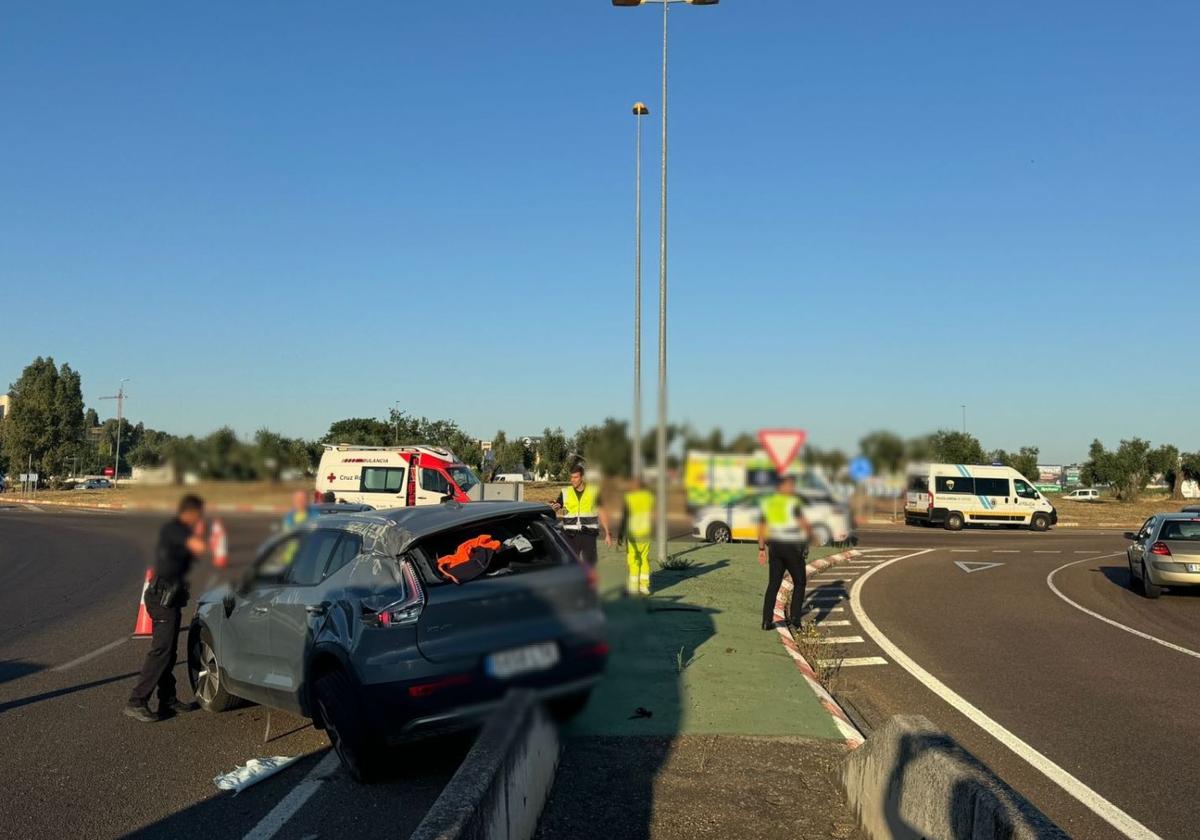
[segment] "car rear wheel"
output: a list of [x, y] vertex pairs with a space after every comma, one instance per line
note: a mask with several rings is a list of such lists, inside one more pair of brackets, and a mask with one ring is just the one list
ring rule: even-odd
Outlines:
[[1164, 587], [1152, 583], [1148, 576], [1148, 572], [1144, 559], [1141, 564], [1141, 594], [1148, 599], [1156, 599], [1160, 597]]
[[208, 712], [219, 713], [235, 707], [241, 699], [227, 692], [221, 679], [220, 666], [210, 632], [204, 626], [196, 636], [188, 658], [189, 681], [194, 695], [201, 708]]
[[314, 685], [316, 707], [331, 744], [346, 770], [359, 782], [369, 782], [374, 776], [378, 767], [376, 751], [369, 728], [366, 724], [354, 686], [346, 674], [338, 669], [325, 674], [318, 678]]
[[726, 543], [730, 542], [732, 537], [730, 527], [726, 523], [720, 522], [714, 522], [708, 528], [706, 534], [707, 541], [713, 543]]
[[588, 704], [591, 696], [591, 689], [589, 689], [551, 700], [547, 704], [547, 708], [553, 718], [560, 723], [566, 723], [580, 714]]
[[1031, 530], [1039, 532], [1043, 532], [1048, 530], [1050, 526], [1050, 519], [1044, 514], [1034, 514], [1031, 519], [1030, 526]]
[[959, 531], [962, 529], [964, 522], [962, 514], [956, 511], [952, 511], [947, 516], [945, 523], [945, 529], [951, 531]]

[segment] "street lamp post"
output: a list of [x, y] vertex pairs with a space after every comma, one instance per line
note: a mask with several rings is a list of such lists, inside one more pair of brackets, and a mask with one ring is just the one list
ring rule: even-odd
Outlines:
[[639, 478], [642, 474], [642, 444], [641, 403], [642, 397], [641, 374], [641, 337], [642, 333], [641, 320], [642, 298], [641, 273], [642, 265], [642, 177], [641, 173], [642, 155], [642, 118], [650, 113], [647, 107], [643, 102], [636, 102], [631, 110], [636, 119], [636, 188], [635, 285], [634, 356], [634, 395], [633, 418], [632, 475]]
[[658, 395], [658, 412], [656, 438], [656, 545], [659, 562], [665, 562], [667, 558], [667, 457], [666, 336], [667, 276], [667, 159], [668, 149], [667, 116], [668, 23], [670, 6], [680, 3], [697, 6], [717, 5], [720, 0], [611, 0], [614, 6], [639, 6], [657, 3], [663, 6], [662, 84], [662, 111], [661, 166], [659, 278]]
[[117, 423], [114, 468], [113, 477], [113, 485], [116, 486], [119, 482], [119, 466], [123, 412], [123, 402], [125, 398], [124, 388], [124, 384], [131, 380], [128, 378], [124, 378], [120, 381], [117, 395], [100, 397], [101, 400], [114, 399], [117, 403]]

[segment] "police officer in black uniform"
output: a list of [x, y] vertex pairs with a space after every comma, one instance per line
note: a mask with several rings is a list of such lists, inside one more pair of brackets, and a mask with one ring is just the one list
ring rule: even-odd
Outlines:
[[[186, 577], [194, 559], [206, 551], [204, 538], [203, 501], [197, 496], [187, 495], [180, 502], [176, 516], [161, 529], [155, 555], [153, 575], [145, 594], [145, 605], [153, 623], [151, 643], [137, 683], [132, 691], [124, 711], [126, 715], [143, 722], [154, 722], [171, 715], [192, 710], [192, 706], [179, 700], [176, 694], [176, 682], [173, 671], [177, 660], [177, 639], [181, 624], [181, 613], [188, 597]], [[149, 709], [148, 702], [156, 687], [159, 701], [157, 715]]]

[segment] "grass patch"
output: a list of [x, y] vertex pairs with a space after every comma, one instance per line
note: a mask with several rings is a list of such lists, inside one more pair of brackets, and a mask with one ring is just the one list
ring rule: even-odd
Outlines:
[[793, 630], [793, 638], [800, 653], [813, 669], [819, 683], [828, 690], [832, 691], [840, 674], [845, 655], [842, 644], [829, 644], [827, 635], [818, 624], [808, 622]]
[[688, 569], [695, 565], [695, 560], [692, 556], [686, 555], [668, 555], [666, 559], [658, 562], [660, 569], [671, 571], [679, 571]]

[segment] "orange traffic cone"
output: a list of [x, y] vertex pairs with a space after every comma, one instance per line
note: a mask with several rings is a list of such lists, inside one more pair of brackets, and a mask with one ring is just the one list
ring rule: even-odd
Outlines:
[[211, 527], [209, 543], [213, 566], [218, 569], [225, 568], [228, 562], [228, 546], [226, 533], [223, 524], [220, 519], [214, 519]]
[[148, 637], [152, 636], [153, 628], [153, 623], [145, 604], [145, 595], [152, 578], [152, 570], [148, 568], [146, 572], [142, 595], [140, 601], [134, 630], [132, 636], [136, 638]]

